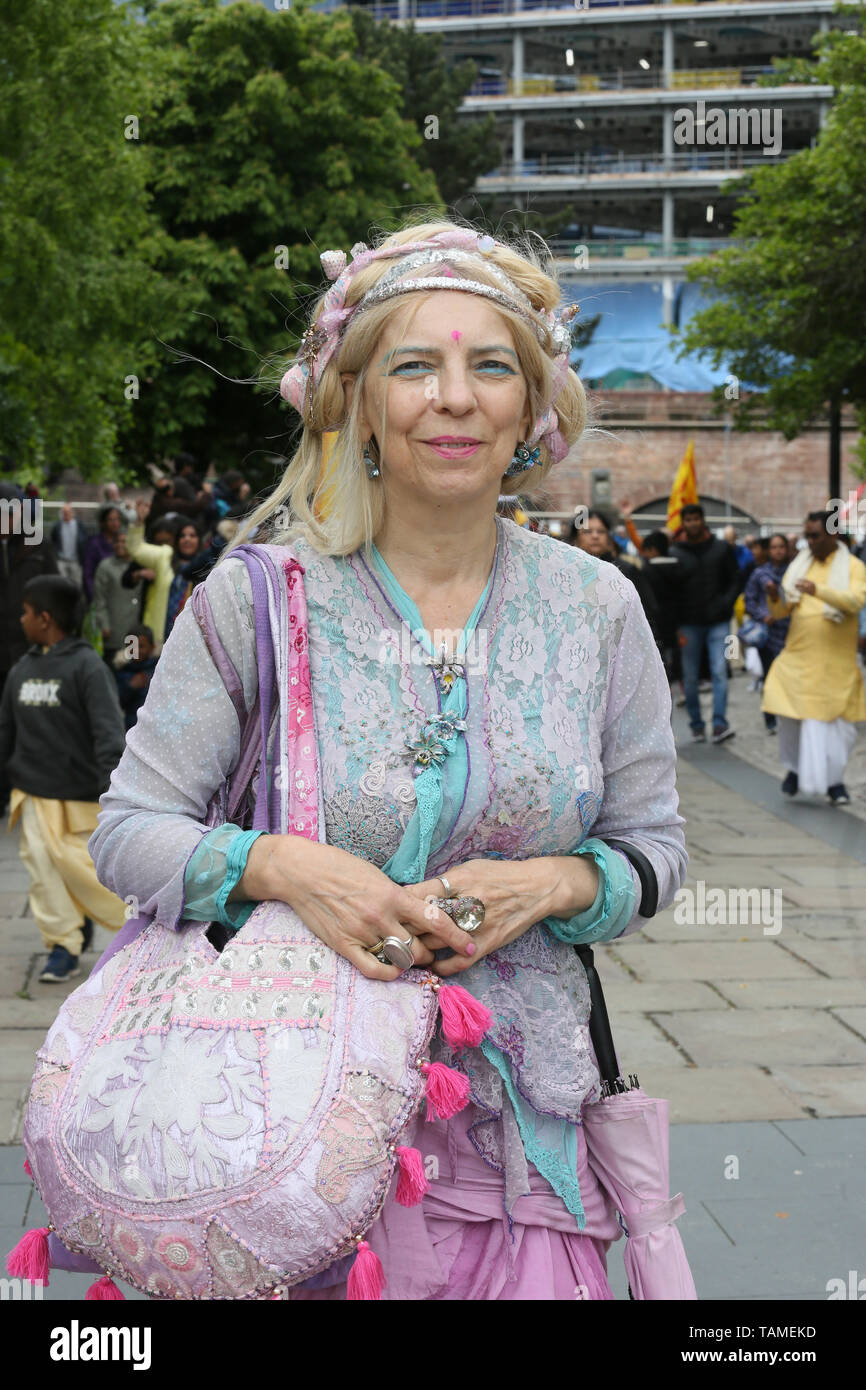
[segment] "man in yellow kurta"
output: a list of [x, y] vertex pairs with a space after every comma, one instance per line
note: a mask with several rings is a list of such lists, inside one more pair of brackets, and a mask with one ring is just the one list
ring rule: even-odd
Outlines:
[[772, 618], [792, 617], [785, 647], [772, 665], [765, 682], [762, 709], [778, 717], [780, 759], [788, 772], [781, 786], [784, 793], [826, 794], [836, 805], [850, 802], [844, 783], [844, 772], [856, 735], [854, 723], [866, 719], [866, 699], [863, 680], [857, 661], [859, 611], [866, 603], [866, 569], [829, 528], [836, 513], [809, 512], [804, 532], [808, 545], [790, 564], [779, 586], [767, 584], [768, 609]]

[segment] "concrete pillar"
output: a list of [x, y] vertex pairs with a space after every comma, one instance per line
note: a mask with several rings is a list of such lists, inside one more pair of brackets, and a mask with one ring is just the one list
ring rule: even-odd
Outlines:
[[673, 108], [668, 107], [663, 110], [663, 156], [664, 168], [668, 170], [674, 168], [674, 154], [675, 150], [674, 139], [674, 113]]
[[674, 31], [672, 21], [666, 21], [663, 25], [663, 86], [668, 89], [673, 86], [672, 76], [675, 66]]
[[409, 0], [398, 0], [398, 18], [400, 22], [405, 22], [409, 16]]
[[663, 193], [662, 222], [662, 234], [663, 246], [666, 254], [671, 254], [674, 237], [674, 191], [666, 189]]
[[665, 275], [662, 280], [662, 324], [667, 325], [672, 324], [673, 320], [674, 284], [673, 278], [669, 275]]
[[515, 30], [512, 43], [513, 48], [512, 63], [512, 88], [513, 94], [518, 96], [522, 94], [524, 63], [524, 33], [520, 30]]
[[515, 114], [512, 119], [512, 162], [515, 169], [524, 161], [524, 116]]

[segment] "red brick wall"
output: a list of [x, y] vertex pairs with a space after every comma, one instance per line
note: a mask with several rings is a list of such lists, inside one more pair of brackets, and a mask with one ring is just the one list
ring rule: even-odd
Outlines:
[[[565, 510], [590, 500], [590, 473], [592, 468], [607, 468], [611, 471], [614, 499], [627, 497], [636, 511], [646, 502], [667, 495], [690, 436], [694, 439], [698, 492], [730, 502], [763, 521], [787, 519], [799, 525], [808, 510], [824, 505], [828, 498], [829, 436], [826, 426], [809, 430], [790, 442], [777, 432], [726, 433], [723, 423], [712, 418], [707, 396], [658, 393], [618, 392], [590, 397], [591, 422], [608, 433], [587, 433], [581, 442], [576, 461], [565, 461], [552, 470], [545, 485], [551, 510]], [[844, 421], [842, 437], [842, 498], [861, 481], [850, 469], [858, 436], [852, 422]]]

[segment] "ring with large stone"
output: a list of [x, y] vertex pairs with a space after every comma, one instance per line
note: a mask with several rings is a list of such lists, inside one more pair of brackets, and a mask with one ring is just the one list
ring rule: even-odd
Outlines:
[[449, 916], [457, 926], [468, 933], [476, 931], [483, 923], [486, 909], [484, 903], [476, 897], [463, 895], [456, 897], [434, 899], [435, 905]]
[[416, 963], [412, 949], [413, 938], [410, 934], [404, 941], [394, 936], [388, 936], [383, 940], [381, 950], [376, 957], [381, 963], [394, 965], [402, 971], [410, 969]]

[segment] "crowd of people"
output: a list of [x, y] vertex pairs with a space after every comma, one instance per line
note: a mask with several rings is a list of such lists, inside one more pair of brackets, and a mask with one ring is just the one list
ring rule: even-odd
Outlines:
[[95, 528], [87, 526], [68, 501], [47, 534], [14, 525], [14, 503], [38, 503], [36, 491], [0, 482], [0, 661], [0, 815], [9, 810], [9, 828], [21, 821], [21, 855], [32, 876], [31, 907], [48, 954], [40, 980], [62, 982], [78, 974], [80, 954], [91, 944], [93, 919], [118, 929], [124, 905], [98, 883], [87, 848], [101, 797], [122, 754], [125, 738], [145, 700], [162, 647], [193, 588], [207, 576], [247, 510], [250, 486], [238, 471], [225, 472], [215, 483], [200, 482], [190, 456], [179, 456], [172, 471], [153, 466], [154, 496], [126, 506], [116, 483], [104, 484]]
[[863, 680], [857, 665], [857, 650], [866, 655], [866, 539], [857, 546], [838, 527], [835, 512], [809, 512], [802, 535], [747, 536], [739, 543], [733, 526], [726, 527], [721, 538], [711, 534], [700, 504], [683, 506], [679, 531], [653, 530], [641, 538], [633, 523], [628, 502], [620, 507], [624, 522], [615, 528], [609, 518], [597, 510], [579, 514], [565, 540], [613, 564], [634, 583], [672, 684], [679, 685], [695, 742], [706, 742], [707, 734], [700, 698], [702, 690], [712, 689], [711, 741], [717, 744], [735, 736], [726, 716], [734, 618], [747, 667], [756, 673], [754, 688], [763, 690], [762, 709], [767, 734], [780, 734], [780, 758], [786, 773], [781, 790], [790, 797], [800, 792], [826, 794], [833, 804], [850, 803], [843, 774], [855, 737], [854, 723], [866, 719]]
[[[56, 575], [66, 582], [77, 601], [75, 623], [112, 671], [127, 730], [134, 724], [162, 646], [194, 586], [205, 578], [248, 508], [250, 486], [239, 471], [228, 471], [213, 483], [200, 481], [191, 455], [178, 455], [173, 470], [152, 466], [154, 495], [131, 506], [123, 502], [117, 483], [105, 483], [93, 526], [87, 526], [71, 502], [64, 502], [57, 519], [38, 543], [6, 524], [2, 538], [3, 583], [0, 592], [0, 626], [3, 650], [0, 656], [0, 695], [7, 675], [28, 646], [20, 624], [21, 606], [27, 584], [36, 577]], [[0, 484], [1, 499], [37, 501], [12, 483]]]

